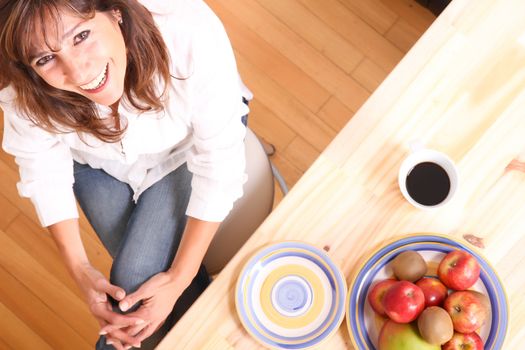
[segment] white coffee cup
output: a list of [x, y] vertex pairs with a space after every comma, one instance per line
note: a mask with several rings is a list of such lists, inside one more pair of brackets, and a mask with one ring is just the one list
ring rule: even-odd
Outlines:
[[[402, 162], [398, 175], [398, 181], [401, 192], [408, 202], [417, 208], [425, 210], [438, 208], [443, 206], [452, 200], [459, 186], [459, 180], [457, 168], [453, 161], [444, 153], [423, 147], [425, 146], [419, 141], [411, 141], [410, 146], [411, 152], [406, 159]], [[449, 184], [449, 189], [446, 194], [444, 181], [446, 181], [444, 173], [448, 176]], [[424, 174], [431, 174], [428, 169], [436, 170], [438, 176], [428, 176]], [[417, 192], [425, 192], [429, 196], [428, 201], [421, 199], [425, 197]], [[441, 179], [440, 184], [432, 183], [432, 179]], [[410, 183], [418, 183], [418, 187], [410, 186]], [[407, 180], [410, 182], [407, 187]], [[413, 188], [420, 188], [417, 191]], [[441, 190], [437, 191], [440, 186]], [[417, 170], [412, 174], [413, 170]], [[427, 170], [422, 170], [426, 167]], [[414, 177], [419, 176], [419, 178]]]

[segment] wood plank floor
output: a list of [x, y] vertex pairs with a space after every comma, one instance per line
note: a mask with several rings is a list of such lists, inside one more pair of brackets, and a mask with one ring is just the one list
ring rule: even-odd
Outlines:
[[[243, 79], [256, 96], [251, 105], [250, 126], [258, 135], [274, 145], [277, 151], [272, 159], [284, 176], [288, 186], [292, 187], [330, 141], [352, 116], [435, 19], [431, 13], [412, 0], [205, 0], [223, 21], [232, 42]], [[80, 292], [69, 277], [49, 236], [39, 225], [29, 200], [18, 197], [15, 185], [18, 180], [17, 166], [10, 156], [0, 151], [0, 349], [91, 349], [97, 337], [98, 328], [82, 301]], [[90, 258], [94, 265], [107, 274], [111, 260], [83, 217], [81, 222], [83, 239]], [[280, 192], [276, 191], [276, 203], [281, 199]]]

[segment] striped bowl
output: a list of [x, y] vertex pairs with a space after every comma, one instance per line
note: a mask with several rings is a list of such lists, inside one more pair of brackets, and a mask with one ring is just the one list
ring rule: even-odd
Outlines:
[[235, 302], [238, 315], [245, 329], [259, 342], [267, 348], [280, 349], [304, 349], [318, 345], [336, 332], [345, 316], [345, 303], [347, 288], [345, 279], [340, 270], [323, 250], [302, 242], [287, 241], [269, 245], [256, 252], [245, 265], [238, 279], [235, 294]]

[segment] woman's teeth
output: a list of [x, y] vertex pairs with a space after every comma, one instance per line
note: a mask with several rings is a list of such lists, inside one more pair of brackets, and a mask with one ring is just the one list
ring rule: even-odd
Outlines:
[[86, 90], [92, 90], [96, 89], [102, 85], [105, 82], [108, 66], [106, 65], [105, 69], [92, 81], [90, 83], [83, 85], [80, 86], [81, 89]]

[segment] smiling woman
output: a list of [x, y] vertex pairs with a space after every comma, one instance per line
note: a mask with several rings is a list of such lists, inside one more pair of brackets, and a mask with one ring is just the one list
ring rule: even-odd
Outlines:
[[[162, 109], [161, 99], [170, 79], [169, 56], [166, 47], [149, 11], [137, 1], [42, 1], [40, 6], [25, 2], [5, 1], [7, 6], [13, 6], [2, 11], [0, 19], [5, 24], [0, 39], [0, 44], [4, 48], [9, 68], [2, 72], [11, 81], [20, 82], [12, 86], [18, 91], [19, 106], [25, 116], [41, 127], [52, 132], [78, 130], [90, 133], [105, 141], [116, 142], [125, 130], [111, 130], [97, 118], [96, 102], [108, 106], [116, 102], [122, 96], [124, 89], [133, 106], [141, 111]], [[90, 92], [89, 85], [106, 68], [112, 77], [110, 87]], [[164, 88], [160, 90], [156, 87], [154, 76], [158, 76], [164, 81]]]
[[[245, 127], [240, 119], [249, 112], [242, 100], [251, 96], [240, 81], [231, 45], [220, 21], [202, 1], [192, 0], [163, 1], [149, 0], [42, 0], [37, 3], [12, 0], [0, 0], [0, 105], [5, 114], [3, 149], [15, 156], [20, 170], [19, 193], [32, 200], [42, 226], [47, 227], [56, 243], [70, 273], [82, 291], [93, 315], [101, 327], [96, 349], [154, 348], [210, 282], [201, 261], [221, 221], [227, 216], [235, 200], [241, 196], [245, 175], [244, 143]], [[109, 281], [90, 264], [80, 237], [76, 201], [80, 204], [90, 223], [113, 259]]]

